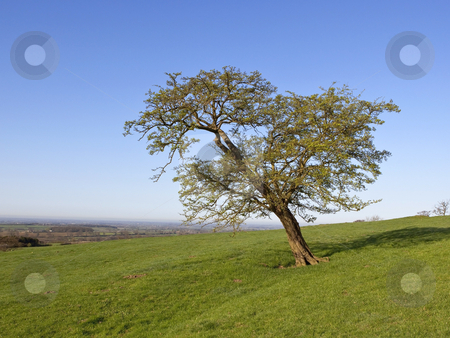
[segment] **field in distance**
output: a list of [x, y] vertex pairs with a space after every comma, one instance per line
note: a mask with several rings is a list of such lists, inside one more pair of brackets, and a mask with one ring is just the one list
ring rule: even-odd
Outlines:
[[[56, 223], [51, 224], [33, 223], [10, 224], [6, 223], [0, 223], [0, 250], [4, 250], [17, 246], [21, 247], [26, 245], [31, 239], [36, 239], [39, 243], [44, 245], [61, 244], [70, 244], [102, 241], [107, 240], [126, 239], [148, 237], [169, 236], [208, 233], [212, 232], [212, 226], [201, 227], [197, 225], [191, 226], [185, 226], [173, 223], [154, 225], [143, 225], [139, 226], [127, 225], [84, 224]], [[274, 226], [254, 225], [245, 225], [241, 230], [248, 231], [267, 230]], [[21, 237], [25, 237], [25, 242], [23, 246], [17, 241]], [[230, 232], [230, 229], [224, 229], [219, 232]], [[35, 246], [35, 240], [32, 245]]]
[[[22, 248], [0, 253], [2, 265], [0, 277], [0, 337], [307, 337], [450, 337], [449, 315], [450, 311], [450, 271], [447, 266], [450, 253], [450, 216], [433, 217], [411, 217], [383, 221], [309, 226], [301, 229], [315, 255], [330, 257], [330, 262], [301, 268], [290, 268], [294, 263], [284, 230], [251, 231], [239, 233], [233, 238], [230, 233], [213, 233], [184, 236], [138, 238], [60, 246]], [[424, 262], [435, 278], [435, 291], [426, 303], [419, 306], [402, 306], [393, 300], [388, 277], [398, 264], [408, 259]], [[33, 269], [34, 264], [46, 264], [53, 284], [57, 275], [58, 289], [47, 304], [35, 307], [39, 289], [46, 284], [39, 279], [30, 290], [30, 276], [20, 279], [18, 269]], [[31, 296], [27, 298], [11, 289], [12, 282], [26, 286]], [[424, 278], [422, 287], [427, 288], [430, 280]]]
[[196, 229], [185, 227], [165, 226], [141, 227], [97, 225], [53, 225], [31, 224], [0, 224], [0, 244], [2, 237], [24, 237], [37, 239], [43, 244], [51, 244], [55, 243], [70, 244], [111, 240], [163, 236], [169, 236], [191, 234], [206, 233], [210, 231], [203, 229]]

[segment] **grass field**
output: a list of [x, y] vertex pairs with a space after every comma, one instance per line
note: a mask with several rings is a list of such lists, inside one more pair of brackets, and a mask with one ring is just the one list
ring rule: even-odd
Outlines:
[[[234, 238], [228, 233], [220, 233], [111, 241], [63, 246], [26, 248], [0, 253], [1, 270], [0, 279], [0, 337], [280, 337], [450, 337], [450, 216], [438, 217], [412, 217], [382, 221], [312, 226], [301, 228], [315, 255], [330, 257], [330, 262], [301, 268], [290, 268], [294, 262], [284, 230], [241, 232]], [[392, 287], [386, 280], [407, 258], [423, 262], [435, 277], [435, 292], [422, 305], [410, 307], [400, 305], [391, 298]], [[56, 288], [43, 296], [45, 283], [38, 279], [34, 280], [35, 293], [13, 293], [11, 286], [32, 285], [18, 272], [39, 270], [39, 261], [46, 262], [47, 286]], [[422, 286], [425, 290], [434, 285], [433, 280], [422, 276]]]

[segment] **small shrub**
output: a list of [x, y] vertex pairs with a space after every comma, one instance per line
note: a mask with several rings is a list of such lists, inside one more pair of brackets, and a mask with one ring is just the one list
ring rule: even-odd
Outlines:
[[429, 217], [431, 213], [431, 211], [421, 211], [417, 213], [417, 216], [422, 216]]
[[372, 222], [381, 220], [381, 218], [377, 215], [375, 215], [371, 217], [367, 217], [366, 219], [368, 222]]
[[23, 236], [18, 239], [19, 242], [25, 244], [22, 246], [27, 246], [29, 247], [34, 246], [38, 246], [42, 243], [36, 238], [26, 237], [24, 237]]
[[354, 223], [359, 222], [365, 222], [365, 220], [360, 220], [362, 219], [358, 220], [355, 220]]

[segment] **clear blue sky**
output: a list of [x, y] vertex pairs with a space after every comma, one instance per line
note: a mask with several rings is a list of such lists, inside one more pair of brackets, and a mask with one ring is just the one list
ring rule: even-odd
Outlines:
[[[145, 151], [146, 143], [135, 136], [122, 137], [124, 121], [137, 118], [140, 111], [145, 109], [146, 92], [154, 85], [166, 86], [166, 72], [181, 72], [192, 77], [202, 70], [220, 69], [228, 64], [247, 72], [257, 70], [283, 94], [287, 89], [303, 96], [319, 92], [319, 86], [328, 87], [334, 81], [364, 92], [363, 98], [372, 101], [379, 97], [394, 101], [402, 110], [401, 114], [387, 113], [381, 116], [387, 122], [376, 131], [375, 142], [379, 148], [391, 151], [393, 156], [380, 167], [384, 174], [359, 197], [384, 200], [359, 212], [319, 216], [316, 223], [348, 222], [374, 215], [387, 219], [413, 215], [422, 210], [431, 210], [437, 201], [450, 198], [449, 124], [450, 32], [448, 1], [375, 1], [369, 2], [347, 1], [35, 1], [3, 0], [0, 4], [0, 157], [0, 216], [17, 217], [55, 217], [133, 220], [181, 220], [182, 204], [178, 200], [178, 184], [171, 182], [175, 172], [169, 171], [157, 184], [148, 178], [155, 174], [151, 169], [165, 164], [166, 154], [152, 157]], [[30, 31], [42, 31], [53, 37], [60, 49], [59, 66], [52, 75], [42, 80], [28, 80], [17, 74], [10, 62], [10, 48], [19, 36]], [[418, 31], [432, 42], [435, 53], [434, 65], [428, 75], [416, 80], [403, 80], [392, 74], [385, 62], [385, 49], [392, 37], [404, 31]]]

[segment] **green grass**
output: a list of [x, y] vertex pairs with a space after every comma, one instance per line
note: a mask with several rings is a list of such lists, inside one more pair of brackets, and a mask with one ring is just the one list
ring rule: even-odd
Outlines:
[[[330, 257], [330, 262], [308, 267], [279, 269], [278, 266], [289, 267], [294, 263], [284, 230], [253, 231], [240, 233], [233, 239], [229, 233], [220, 233], [111, 241], [63, 246], [28, 248], [0, 253], [1, 270], [0, 279], [0, 337], [271, 337], [450, 337], [450, 216], [429, 218], [413, 217], [383, 221], [313, 226], [302, 228], [305, 237], [316, 255]], [[389, 298], [386, 283], [387, 273], [403, 260], [408, 258], [423, 261], [431, 268], [436, 279], [436, 287], [433, 298], [426, 305], [419, 307], [401, 307]], [[32, 308], [17, 301], [10, 289], [10, 279], [16, 267], [33, 259], [50, 263], [59, 274], [60, 288], [56, 298], [46, 307]], [[124, 276], [147, 274], [136, 279], [125, 279]]]

